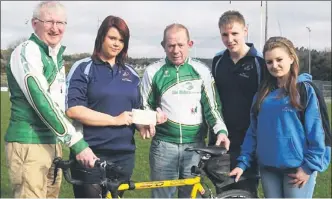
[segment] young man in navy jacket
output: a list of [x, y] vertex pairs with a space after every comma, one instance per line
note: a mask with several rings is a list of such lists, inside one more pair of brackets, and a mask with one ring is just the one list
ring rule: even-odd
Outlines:
[[[240, 155], [241, 147], [247, 129], [248, 129], [250, 121], [250, 109], [254, 95], [258, 90], [258, 88], [262, 74], [260, 68], [266, 63], [253, 44], [244, 42], [248, 32], [243, 15], [237, 11], [227, 11], [219, 18], [219, 27], [222, 40], [223, 43], [227, 49], [216, 54], [213, 59], [212, 68], [212, 73], [216, 83], [217, 89], [219, 93], [222, 106], [222, 114], [227, 127], [229, 131], [229, 138], [231, 142], [229, 153], [231, 154], [231, 170], [235, 167], [237, 163], [236, 158]], [[258, 179], [249, 179], [234, 184], [235, 187], [227, 187], [224, 189], [234, 188], [247, 190], [257, 195]], [[249, 170], [245, 171], [247, 175], [254, 176], [258, 174], [258, 169], [253, 162], [253, 167]], [[214, 142], [214, 137], [210, 133], [210, 139], [209, 144]], [[217, 192], [223, 191], [217, 188]]]

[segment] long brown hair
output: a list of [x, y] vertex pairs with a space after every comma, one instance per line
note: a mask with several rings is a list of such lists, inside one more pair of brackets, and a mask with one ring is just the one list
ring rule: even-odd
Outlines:
[[[270, 37], [265, 44], [263, 50], [264, 58], [266, 52], [272, 50], [276, 48], [281, 48], [285, 50], [288, 54], [294, 60], [290, 67], [289, 75], [286, 84], [283, 89], [284, 90], [284, 94], [290, 96], [290, 102], [292, 106], [299, 110], [303, 110], [303, 108], [298, 100], [299, 94], [297, 90], [297, 79], [299, 71], [299, 62], [297, 54], [294, 46], [292, 42], [286, 38], [282, 37]], [[277, 78], [271, 75], [268, 70], [266, 66], [263, 69], [263, 79], [261, 83], [255, 104], [253, 106], [253, 113], [257, 116], [261, 106], [262, 102], [265, 98], [273, 89], [277, 87]]]
[[128, 51], [130, 34], [129, 29], [125, 21], [119, 17], [114, 16], [110, 15], [104, 19], [98, 30], [98, 32], [95, 41], [94, 50], [92, 56], [94, 59], [100, 56], [100, 55], [102, 48], [103, 43], [108, 32], [111, 27], [113, 27], [117, 29], [122, 37], [124, 42], [124, 46], [121, 52], [117, 55], [116, 59], [116, 63], [118, 63], [124, 67], [124, 63], [128, 56], [127, 51]]

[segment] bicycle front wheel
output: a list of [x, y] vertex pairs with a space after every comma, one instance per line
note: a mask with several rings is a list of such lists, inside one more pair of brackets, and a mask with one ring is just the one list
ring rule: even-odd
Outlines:
[[243, 190], [233, 189], [235, 190], [229, 190], [221, 193], [216, 196], [216, 198], [255, 198], [255, 196], [251, 193], [249, 191]]

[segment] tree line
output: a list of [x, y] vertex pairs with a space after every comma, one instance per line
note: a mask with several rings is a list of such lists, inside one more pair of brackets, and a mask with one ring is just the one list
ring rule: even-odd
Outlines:
[[[311, 73], [314, 80], [331, 81], [331, 49], [326, 49], [322, 51], [311, 50]], [[296, 48], [297, 53], [299, 58], [300, 66], [300, 73], [309, 72], [309, 49], [302, 47], [300, 48]], [[135, 68], [139, 70], [143, 70], [148, 65], [160, 59], [161, 58], [134, 58], [128, 57], [127, 63], [131, 65]], [[78, 60], [91, 56], [91, 54], [87, 53], [77, 53], [79, 54], [64, 55], [63, 57], [65, 61], [66, 72], [68, 72], [73, 64]], [[9, 60], [11, 52], [13, 51], [14, 47], [18, 45], [22, 40], [16, 42], [17, 45], [12, 45], [7, 49], [1, 51], [1, 74], [5, 73], [5, 67]], [[211, 68], [212, 64], [212, 56], [211, 59], [197, 58], [199, 60], [205, 63]]]

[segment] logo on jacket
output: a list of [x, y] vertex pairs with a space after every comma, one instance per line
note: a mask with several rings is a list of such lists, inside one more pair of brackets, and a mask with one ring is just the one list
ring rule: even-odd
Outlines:
[[130, 75], [126, 70], [124, 73], [123, 71], [122, 77], [122, 81], [126, 81], [131, 82], [133, 81], [130, 79], [129, 80]]
[[186, 82], [188, 83], [185, 83], [183, 87], [187, 90], [192, 90], [194, 87], [192, 83], [190, 82]]
[[124, 71], [122, 75], [124, 77], [128, 77], [130, 74], [126, 71]]
[[251, 64], [246, 65], [246, 64], [241, 65], [244, 67], [242, 68], [246, 71], [249, 71], [253, 69], [253, 65]]
[[170, 71], [166, 70], [165, 69], [163, 77], [169, 77], [170, 75], [169, 76], [169, 72]]
[[287, 106], [286, 106], [282, 108], [282, 112], [293, 112], [293, 109]]

